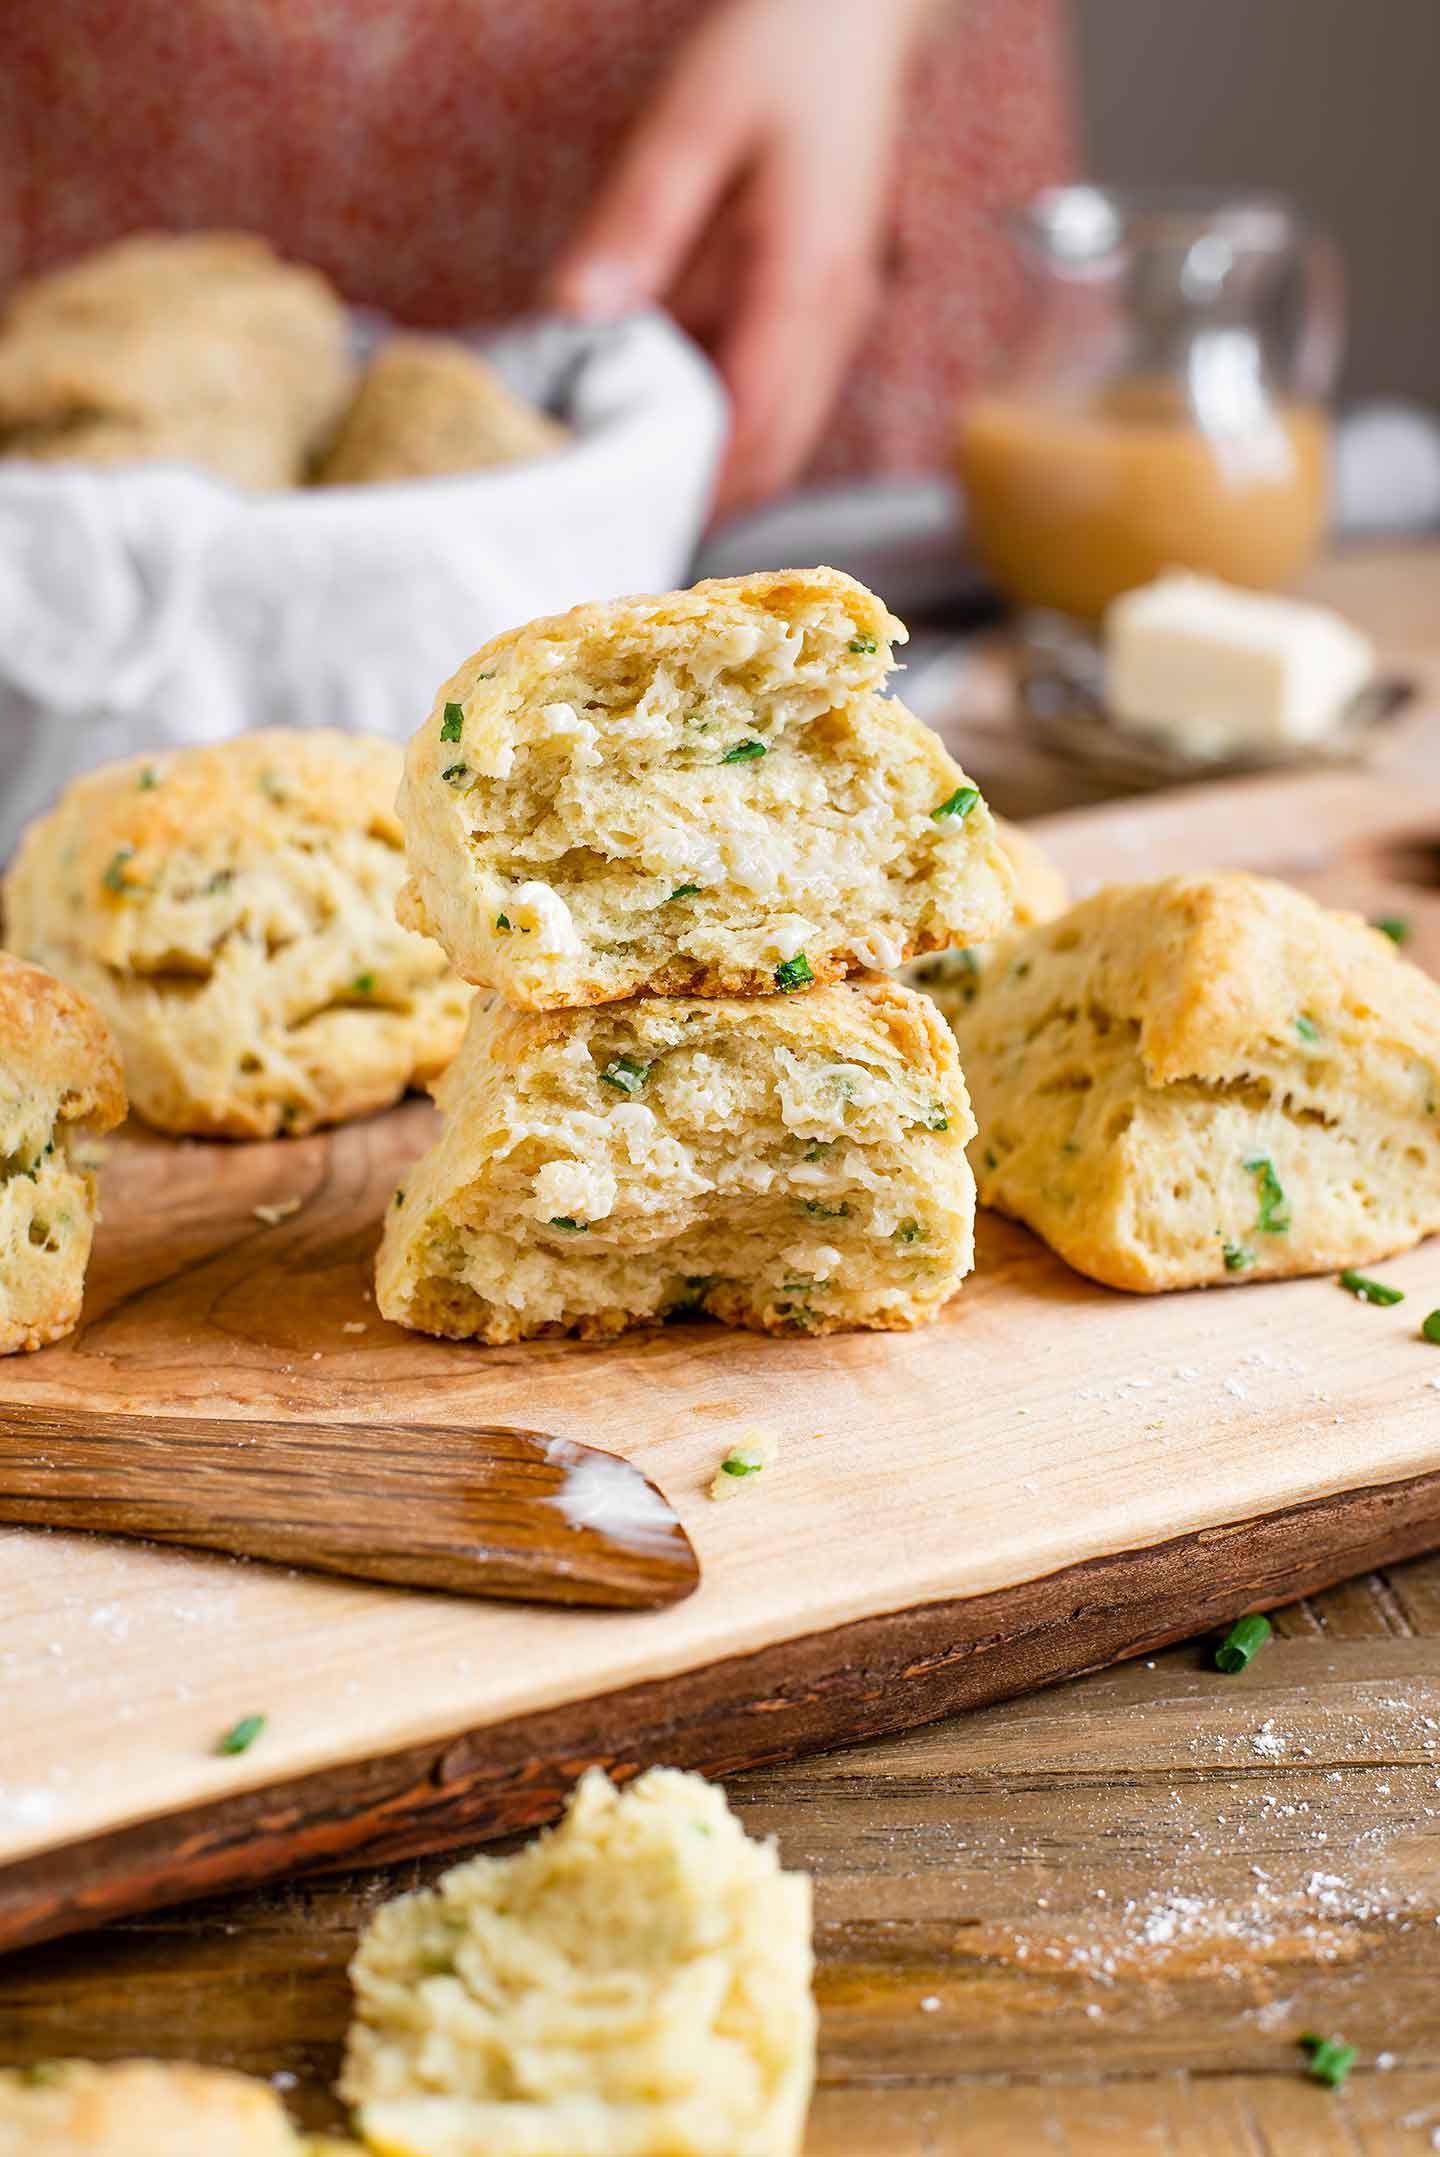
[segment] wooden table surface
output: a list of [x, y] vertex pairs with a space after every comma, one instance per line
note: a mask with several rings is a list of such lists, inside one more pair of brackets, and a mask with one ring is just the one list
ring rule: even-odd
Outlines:
[[[1241, 1677], [1216, 1675], [1200, 1643], [904, 1736], [735, 1779], [728, 1792], [752, 1831], [777, 1835], [785, 1860], [814, 1873], [822, 2056], [806, 2157], [1007, 2157], [1010, 2152], [1167, 2152], [1173, 2157], [1366, 2157], [1440, 2149], [1440, 1555], [1358, 1580], [1276, 1614], [1276, 1638]], [[222, 2063], [279, 2079], [298, 2118], [319, 2126], [339, 2119], [330, 2090], [349, 2007], [345, 1968], [358, 1929], [383, 1899], [434, 1877], [453, 1857], [294, 1884], [137, 1920], [0, 1961], [0, 2061], [144, 2053]], [[1440, 663], [1440, 552], [1372, 550], [1328, 565], [1317, 585], [1417, 664]], [[990, 717], [967, 758], [1003, 808], [1058, 807], [1066, 776], [1017, 755], [1020, 801], [988, 765], [1006, 749]], [[1294, 2039], [1312, 2028], [1357, 2044], [1361, 2062], [1339, 2093], [1305, 2079]], [[1402, 767], [1440, 771], [1440, 718], [1410, 726], [1389, 756]], [[970, 746], [963, 720], [949, 731], [964, 755]]]

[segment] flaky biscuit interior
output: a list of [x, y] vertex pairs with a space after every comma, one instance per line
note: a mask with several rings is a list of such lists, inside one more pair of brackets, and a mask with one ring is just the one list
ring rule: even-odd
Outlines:
[[409, 751], [400, 802], [411, 867], [403, 918], [437, 936], [466, 978], [495, 987], [514, 1004], [540, 1009], [653, 994], [773, 994], [785, 967], [822, 981], [990, 935], [1011, 918], [1012, 878], [984, 804], [937, 738], [881, 689], [902, 626], [854, 579], [820, 568], [721, 580], [662, 597], [586, 607], [495, 639], [447, 682]]
[[974, 1194], [964, 1149], [973, 1124], [950, 1032], [925, 998], [889, 982], [866, 980], [761, 1000], [651, 998], [563, 1013], [519, 1014], [493, 999], [478, 999], [462, 1051], [436, 1090], [446, 1120], [437, 1147], [409, 1173], [387, 1217], [377, 1269], [377, 1300], [384, 1315], [427, 1332], [499, 1342], [556, 1330], [598, 1335], [690, 1310], [763, 1331], [821, 1333], [847, 1327], [907, 1328], [933, 1317], [971, 1266]]

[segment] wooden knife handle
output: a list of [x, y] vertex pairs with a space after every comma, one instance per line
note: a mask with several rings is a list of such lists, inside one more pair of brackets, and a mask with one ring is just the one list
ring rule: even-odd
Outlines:
[[487, 1427], [256, 1422], [231, 1418], [133, 1416], [27, 1404], [0, 1405], [0, 1522], [142, 1538], [209, 1549], [364, 1579], [469, 1594], [635, 1609], [673, 1603], [698, 1585], [699, 1564], [687, 1535], [662, 1494], [639, 1470], [612, 1453], [539, 1432]]

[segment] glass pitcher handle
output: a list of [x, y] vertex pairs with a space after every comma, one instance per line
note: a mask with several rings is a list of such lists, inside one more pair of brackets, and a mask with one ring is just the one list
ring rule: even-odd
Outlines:
[[1338, 249], [1328, 235], [1316, 234], [1309, 239], [1305, 254], [1304, 320], [1296, 356], [1296, 389], [1302, 397], [1320, 402], [1329, 399], [1344, 351], [1346, 291], [1343, 261]]

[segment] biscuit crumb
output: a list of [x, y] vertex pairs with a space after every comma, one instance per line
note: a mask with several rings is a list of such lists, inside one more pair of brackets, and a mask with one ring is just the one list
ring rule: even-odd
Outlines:
[[348, 1321], [343, 1323], [341, 1329], [343, 1333], [353, 1335], [364, 1334], [367, 1330], [367, 1321]]
[[747, 1425], [742, 1428], [735, 1442], [726, 1452], [709, 1486], [709, 1495], [715, 1501], [726, 1501], [753, 1485], [757, 1477], [773, 1465], [778, 1456], [779, 1435], [760, 1425]]
[[303, 1202], [301, 1197], [295, 1196], [281, 1201], [256, 1204], [252, 1210], [255, 1217], [266, 1225], [273, 1226], [299, 1211]]

